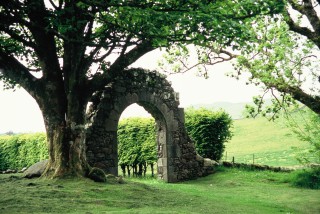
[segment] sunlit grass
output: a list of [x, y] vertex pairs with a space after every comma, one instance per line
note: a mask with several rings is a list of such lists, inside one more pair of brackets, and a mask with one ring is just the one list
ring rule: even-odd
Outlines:
[[234, 135], [231, 141], [226, 144], [226, 148], [223, 159], [224, 160], [232, 161], [233, 156], [236, 162], [263, 164], [273, 166], [293, 166], [300, 165], [296, 158], [296, 151], [292, 148], [297, 146], [300, 150], [309, 148], [309, 144], [301, 141], [291, 134], [290, 129], [285, 126], [283, 121], [279, 120], [275, 122], [271, 122], [264, 118], [258, 118], [256, 119], [248, 119], [236, 120], [234, 123]]
[[149, 177], [142, 179], [133, 178], [125, 179], [125, 184], [119, 184], [114, 182], [98, 183], [83, 179], [75, 180], [46, 180], [38, 179], [28, 180], [6, 175], [0, 175], [0, 213], [117, 213], [320, 213], [320, 191], [293, 187], [291, 183], [294, 173], [283, 173], [252, 171], [241, 169], [228, 169], [222, 168], [215, 174], [196, 180], [181, 183], [169, 184]]

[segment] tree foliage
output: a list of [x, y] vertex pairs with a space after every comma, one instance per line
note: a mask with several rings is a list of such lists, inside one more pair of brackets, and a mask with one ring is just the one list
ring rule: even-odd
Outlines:
[[300, 148], [296, 148], [299, 152], [297, 159], [303, 164], [311, 164], [313, 163], [320, 164], [320, 131], [319, 133], [320, 127], [320, 116], [315, 113], [309, 109], [303, 108], [304, 109], [299, 109], [291, 114], [287, 116], [288, 125], [296, 136], [301, 140], [309, 143], [311, 147], [307, 150], [301, 150]]
[[[257, 35], [257, 42], [249, 45], [246, 49], [242, 51], [242, 55], [237, 57], [236, 72], [235, 76], [239, 75], [245, 72], [249, 73], [248, 84], [260, 85], [264, 89], [264, 94], [254, 99], [255, 107], [247, 107], [252, 116], [261, 113], [265, 116], [269, 114], [272, 118], [282, 109], [288, 109], [291, 105], [296, 105], [296, 101], [299, 101], [311, 108], [316, 113], [320, 113], [319, 105], [320, 97], [319, 98], [320, 88], [318, 78], [320, 74], [320, 69], [315, 50], [314, 44], [300, 35], [293, 32], [289, 31], [289, 26], [281, 18], [265, 18], [261, 20], [257, 20], [254, 30]], [[263, 109], [263, 101], [266, 94], [270, 93], [274, 99], [272, 105]]]
[[186, 123], [185, 123], [187, 131], [190, 136], [194, 141], [198, 154], [206, 158], [209, 158], [218, 161], [221, 159], [225, 146], [224, 144], [231, 139], [232, 135], [231, 129], [232, 125], [232, 120], [230, 116], [225, 112], [221, 110], [216, 112], [204, 108], [198, 109], [189, 108], [186, 112]]
[[309, 107], [313, 111], [319, 115], [320, 113], [320, 78], [320, 66], [318, 62], [320, 43], [320, 19], [317, 13], [320, 8], [319, 1], [311, 0], [300, 1], [288, 0], [287, 5], [282, 14], [272, 17], [265, 17], [262, 19], [257, 19], [252, 28], [257, 41], [241, 49], [241, 54], [238, 58], [237, 70], [239, 74], [243, 71], [248, 71], [251, 75], [249, 82], [257, 85], [261, 84], [266, 93], [270, 91], [274, 98], [273, 105], [266, 109], [262, 109], [264, 94], [255, 100], [256, 107], [249, 107], [249, 111], [254, 114], [261, 113], [265, 115], [272, 113], [275, 115], [282, 109], [286, 109], [294, 104], [298, 101]]
[[196, 1], [192, 0], [183, 1], [171, 0], [133, 0], [129, 1], [115, 0], [24, 0], [0, 0], [0, 79], [4, 81], [6, 87], [10, 88], [17, 84], [21, 86], [36, 100], [43, 114], [49, 147], [49, 163], [45, 173], [51, 177], [62, 177], [67, 174], [77, 176], [84, 176], [90, 171], [85, 156], [86, 122], [85, 112], [87, 105], [95, 92], [104, 90], [105, 85], [112, 83], [114, 77], [128, 67], [143, 55], [159, 47], [167, 47], [177, 43], [182, 44], [196, 44], [201, 46], [213, 41], [226, 45], [235, 42], [240, 44], [250, 39], [245, 24], [258, 14], [270, 14], [279, 12], [283, 7], [283, 1], [267, 0], [219, 0], [215, 1], [207, 0]]
[[[207, 77], [209, 72], [208, 66], [227, 61], [231, 61], [236, 71], [229, 76], [237, 78], [245, 74], [249, 76], [247, 84], [259, 85], [264, 91], [262, 95], [254, 98], [255, 106], [248, 106], [248, 111], [253, 115], [261, 114], [268, 115], [273, 119], [276, 117], [280, 109], [284, 109], [296, 104], [296, 100], [307, 106], [319, 115], [320, 113], [320, 87], [319, 83], [320, 69], [318, 61], [320, 44], [320, 19], [317, 11], [320, 9], [319, 1], [311, 0], [300, 1], [288, 0], [281, 14], [276, 14], [264, 16], [257, 16], [249, 22], [244, 23], [249, 40], [243, 43], [232, 42], [228, 46], [213, 42], [205, 44], [207, 46], [196, 46], [196, 53], [199, 62], [192, 64], [187, 63], [191, 55], [185, 47], [172, 46], [165, 57], [167, 63], [174, 65], [169, 67], [171, 71], [181, 72], [197, 67], [200, 75]], [[263, 109], [264, 98], [270, 95], [274, 98], [272, 105]]]

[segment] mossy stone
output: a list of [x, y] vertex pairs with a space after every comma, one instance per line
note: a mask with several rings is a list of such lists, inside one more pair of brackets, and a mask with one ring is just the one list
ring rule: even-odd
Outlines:
[[96, 182], [106, 182], [106, 176], [103, 170], [99, 168], [95, 167], [93, 167], [90, 171], [88, 175], [88, 177]]

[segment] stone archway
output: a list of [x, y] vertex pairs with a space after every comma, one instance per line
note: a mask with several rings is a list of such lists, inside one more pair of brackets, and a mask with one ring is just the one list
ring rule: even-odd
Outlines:
[[126, 71], [120, 76], [117, 77], [113, 83], [106, 86], [103, 92], [97, 93], [90, 110], [90, 119], [91, 123], [88, 129], [87, 140], [87, 156], [89, 163], [93, 166], [99, 167], [109, 173], [118, 175], [117, 130], [119, 120], [122, 113], [129, 105], [136, 103], [145, 108], [155, 119], [156, 123], [158, 151], [158, 177], [167, 182], [174, 182], [191, 179], [208, 174], [208, 167], [204, 165], [204, 159], [197, 155], [193, 143], [186, 133], [184, 125], [184, 110], [179, 107], [179, 98], [177, 93], [175, 93], [169, 82], [165, 79], [165, 75], [140, 69], [131, 69]]

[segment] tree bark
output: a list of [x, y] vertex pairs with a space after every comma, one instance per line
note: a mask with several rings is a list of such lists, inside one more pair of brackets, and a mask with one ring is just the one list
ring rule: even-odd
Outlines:
[[150, 164], [151, 168], [152, 177], [154, 177], [154, 164], [152, 163]]
[[127, 167], [128, 177], [132, 176], [131, 175], [131, 172], [130, 167], [128, 164]]
[[43, 176], [52, 178], [73, 176], [78, 177], [83, 177], [87, 176], [89, 170], [89, 166], [86, 159], [85, 148], [85, 132], [82, 128], [74, 127], [68, 127], [63, 124], [51, 124], [49, 129], [47, 129], [47, 138], [49, 154], [49, 162]]
[[124, 164], [119, 165], [121, 166], [123, 177], [126, 177], [126, 165]]
[[64, 87], [58, 83], [53, 83], [52, 85], [46, 84], [44, 92], [38, 92], [36, 98], [43, 115], [46, 129], [49, 157], [49, 161], [46, 169], [43, 175], [45, 177], [54, 178], [67, 177], [71, 176], [76, 177], [84, 177], [88, 175], [90, 167], [87, 162], [86, 158], [85, 143], [86, 138], [85, 121], [85, 114], [86, 100], [84, 95], [79, 92], [71, 91], [69, 95], [67, 96], [64, 91]]

